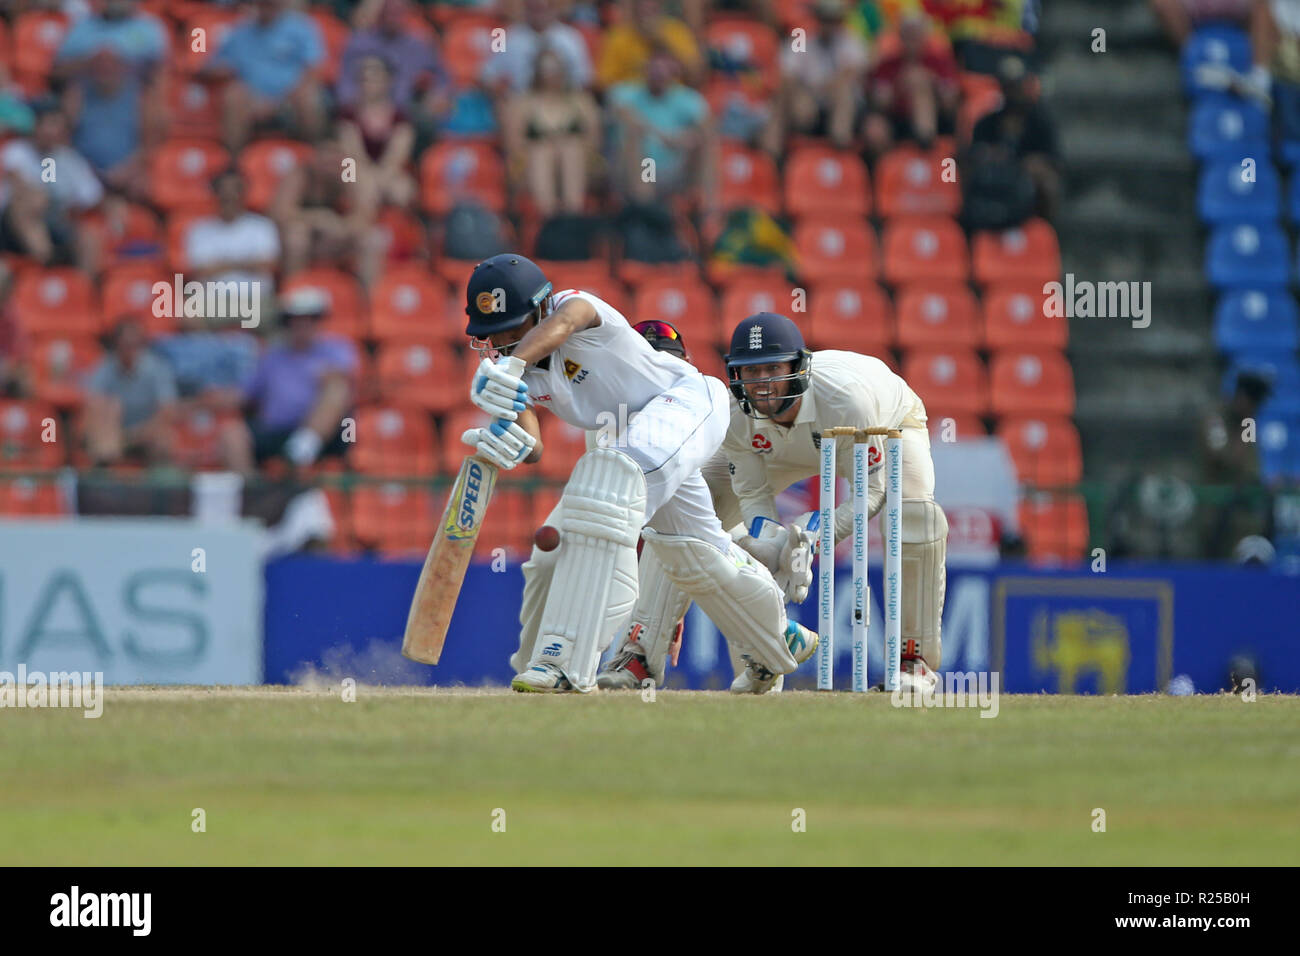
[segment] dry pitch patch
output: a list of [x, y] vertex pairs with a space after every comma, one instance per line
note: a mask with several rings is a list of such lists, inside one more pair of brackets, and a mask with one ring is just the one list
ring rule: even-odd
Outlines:
[[1300, 864], [1300, 699], [1293, 697], [1072, 697], [1003, 695], [996, 719], [981, 718], [978, 711], [893, 709], [887, 696], [794, 692], [767, 698], [737, 698], [725, 693], [661, 691], [651, 703], [638, 694], [518, 695], [496, 688], [356, 688], [356, 702], [346, 702], [337, 683], [308, 687], [109, 689], [100, 720], [86, 720], [79, 711], [0, 711], [0, 858], [2, 864], [866, 863]]

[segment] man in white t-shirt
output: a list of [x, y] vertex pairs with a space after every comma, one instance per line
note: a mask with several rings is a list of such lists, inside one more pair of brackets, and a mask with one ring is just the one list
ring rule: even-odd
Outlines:
[[535, 62], [542, 49], [550, 49], [557, 53], [566, 66], [572, 89], [588, 89], [592, 83], [592, 68], [586, 41], [577, 29], [558, 20], [552, 8], [552, 0], [524, 0], [524, 13], [522, 21], [511, 24], [506, 31], [502, 50], [488, 53], [482, 72], [482, 80], [489, 89], [516, 92], [525, 91], [532, 86]]
[[227, 170], [214, 177], [213, 186], [218, 203], [218, 215], [196, 221], [186, 235], [186, 279], [201, 281], [235, 281], [256, 283], [263, 311], [268, 311], [275, 292], [273, 271], [280, 257], [281, 248], [277, 228], [270, 218], [249, 211], [245, 205], [246, 182], [238, 171]]

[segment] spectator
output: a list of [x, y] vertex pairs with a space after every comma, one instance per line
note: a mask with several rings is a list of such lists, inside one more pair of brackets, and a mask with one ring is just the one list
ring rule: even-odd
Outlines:
[[136, 318], [126, 317], [118, 321], [106, 342], [108, 353], [88, 379], [84, 415], [84, 442], [93, 466], [100, 467], [122, 461], [143, 459], [152, 464], [165, 463], [169, 456], [171, 432], [177, 397], [177, 386], [170, 368], [163, 359], [149, 351], [143, 326]]
[[412, 14], [409, 0], [366, 0], [358, 10], [358, 20], [367, 23], [373, 20], [373, 26], [358, 27], [344, 48], [336, 92], [339, 104], [352, 107], [361, 95], [363, 63], [370, 57], [380, 57], [388, 66], [392, 75], [392, 98], [398, 109], [421, 122], [433, 123], [450, 111], [449, 79], [432, 45], [424, 38], [407, 30], [406, 22]]
[[358, 189], [356, 183], [344, 183], [340, 175], [345, 152], [337, 138], [325, 138], [316, 143], [313, 159], [289, 172], [282, 181], [271, 207], [271, 216], [279, 225], [284, 248], [283, 271], [288, 274], [315, 264], [344, 264], [354, 270], [368, 287], [378, 278], [386, 249], [379, 230], [375, 228], [374, 190]]
[[551, 49], [543, 49], [535, 60], [535, 72], [531, 89], [509, 99], [504, 110], [503, 133], [508, 160], [513, 171], [522, 170], [529, 191], [540, 215], [545, 219], [557, 212], [580, 214], [583, 210], [587, 190], [589, 157], [599, 149], [600, 119], [598, 108], [591, 94], [575, 88], [559, 54]]
[[873, 159], [882, 155], [898, 141], [911, 141], [927, 149], [937, 135], [953, 134], [960, 97], [959, 70], [950, 50], [945, 48], [941, 51], [928, 45], [929, 27], [923, 16], [908, 16], [899, 26], [900, 51], [877, 65], [869, 79], [869, 114], [863, 128], [863, 137], [869, 157]]
[[1204, 421], [1202, 436], [1203, 479], [1207, 484], [1230, 487], [1230, 491], [1217, 507], [1206, 508], [1206, 549], [1209, 555], [1218, 558], [1228, 557], [1233, 545], [1248, 535], [1267, 531], [1269, 505], [1268, 496], [1260, 491], [1261, 470], [1257, 443], [1242, 439], [1248, 420], [1257, 423], [1260, 410], [1271, 393], [1271, 384], [1265, 376], [1249, 368], [1238, 373], [1231, 400], [1210, 413]]
[[853, 139], [863, 77], [868, 61], [867, 51], [859, 37], [845, 22], [847, 7], [845, 0], [815, 0], [812, 9], [818, 25], [807, 35], [806, 48], [795, 50], [792, 44], [784, 45], [781, 56], [781, 80], [778, 108], [774, 110], [764, 136], [764, 144], [769, 152], [778, 157], [783, 153], [788, 132], [811, 136], [827, 136], [836, 148], [847, 148]]
[[553, 0], [523, 0], [523, 19], [511, 25], [506, 31], [503, 51], [489, 54], [482, 72], [482, 81], [495, 92], [524, 92], [533, 83], [536, 72], [536, 59], [545, 48], [558, 55], [570, 87], [574, 89], [588, 89], [592, 81], [592, 68], [585, 39], [578, 30], [557, 20], [553, 8]]
[[1033, 187], [1033, 200], [1038, 214], [1051, 217], [1060, 191], [1060, 175], [1057, 167], [1058, 153], [1054, 126], [1036, 97], [1034, 78], [1028, 74], [1021, 59], [1006, 56], [998, 67], [1003, 99], [1002, 107], [978, 120], [974, 128], [969, 156], [973, 165], [982, 165], [988, 173], [1026, 178]]
[[254, 373], [258, 356], [258, 342], [254, 335], [235, 324], [223, 323], [217, 319], [183, 314], [179, 319], [181, 330], [156, 342], [155, 351], [167, 361], [175, 377], [179, 396], [196, 404], [216, 410], [238, 408], [242, 400], [242, 386]]
[[1166, 33], [1177, 48], [1181, 49], [1193, 30], [1202, 25], [1213, 22], [1234, 22], [1244, 27], [1251, 12], [1252, 0], [1150, 0], [1150, 4]]
[[64, 106], [76, 122], [72, 141], [110, 187], [142, 196], [147, 184], [140, 174], [140, 149], [161, 138], [157, 118], [163, 115], [156, 79], [166, 55], [168, 38], [164, 27], [152, 16], [139, 12], [136, 0], [105, 0], [100, 14], [88, 16], [72, 24], [57, 53], [54, 76], [71, 80]]
[[[3, 212], [0, 216], [0, 243], [4, 250], [27, 256], [42, 265], [77, 264], [93, 272], [95, 253], [87, 234], [74, 228], [74, 217], [99, 205], [104, 195], [103, 188], [87, 161], [68, 144], [68, 123], [56, 104], [48, 100], [37, 105], [33, 136], [29, 139], [9, 141], [0, 152], [0, 165], [4, 170], [5, 188], [0, 196]], [[56, 171], [54, 177], [45, 174], [49, 168]]]
[[1274, 111], [1274, 126], [1279, 139], [1285, 143], [1300, 142], [1300, 3], [1295, 0], [1258, 0], [1251, 13], [1251, 30], [1253, 69], [1247, 77], [1231, 77], [1228, 84], [1239, 94], [1252, 96]]
[[13, 271], [0, 261], [0, 398], [25, 398], [31, 395], [31, 380], [29, 354], [30, 344], [26, 332], [15, 316], [9, 300], [13, 285]]
[[274, 272], [280, 257], [280, 243], [275, 224], [266, 217], [249, 211], [245, 205], [246, 183], [241, 173], [232, 169], [218, 174], [212, 182], [218, 205], [217, 215], [197, 220], [189, 229], [185, 241], [187, 278], [200, 281], [245, 282], [254, 284], [260, 314], [265, 312], [274, 295]]
[[598, 76], [599, 85], [606, 90], [617, 84], [644, 80], [649, 62], [655, 49], [666, 48], [680, 62], [686, 82], [693, 83], [699, 78], [703, 65], [703, 59], [690, 28], [680, 20], [662, 14], [659, 0], [628, 0], [628, 8], [622, 21], [607, 31], [602, 45]]
[[346, 154], [357, 161], [357, 187], [367, 194], [362, 201], [376, 209], [387, 202], [404, 208], [412, 203], [416, 195], [415, 181], [408, 171], [413, 152], [415, 133], [407, 115], [393, 99], [393, 74], [388, 63], [380, 56], [368, 56], [359, 65], [360, 81], [358, 99], [341, 113], [339, 128], [341, 146]]
[[358, 360], [354, 346], [346, 340], [323, 336], [318, 331], [318, 321], [328, 313], [327, 301], [318, 292], [303, 289], [290, 296], [282, 311], [285, 341], [266, 350], [242, 390], [246, 420], [232, 423], [221, 434], [226, 467], [248, 475], [257, 465], [271, 458], [283, 458], [300, 467], [310, 465], [323, 455], [342, 456], [346, 448], [342, 435], [342, 420], [352, 408]]
[[214, 77], [231, 79], [225, 89], [222, 106], [223, 138], [227, 147], [235, 152], [247, 142], [255, 125], [275, 119], [291, 127], [304, 138], [315, 138], [324, 127], [325, 102], [316, 71], [326, 55], [319, 28], [310, 17], [290, 8], [289, 0], [254, 0], [254, 15], [239, 22], [225, 37], [208, 72]]
[[[671, 52], [662, 48], [651, 54], [644, 81], [621, 83], [609, 90], [607, 102], [615, 122], [618, 156], [616, 183], [635, 203], [661, 202], [669, 196], [693, 194], [708, 197], [709, 168], [710, 112], [701, 94], [679, 82], [680, 65]], [[653, 160], [652, 168], [645, 160]]]

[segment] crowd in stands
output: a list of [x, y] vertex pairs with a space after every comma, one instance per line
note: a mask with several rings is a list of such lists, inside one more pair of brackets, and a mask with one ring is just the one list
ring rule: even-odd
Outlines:
[[[1070, 484], [1081, 476], [1063, 320], [1043, 316], [1041, 286], [1061, 274], [1052, 218], [1060, 191], [1059, 154], [1034, 71], [1038, 0], [514, 0], [310, 2], [303, 0], [16, 0], [0, 4], [0, 468], [133, 469], [148, 465], [306, 474], [341, 469], [382, 477], [454, 472], [468, 403], [462, 291], [473, 261], [510, 247], [539, 259], [558, 285], [595, 290], [634, 319], [675, 321], [702, 369], [722, 375], [719, 348], [737, 319], [766, 307], [796, 315], [814, 347], [863, 348], [900, 368], [927, 401], [933, 422], [956, 421], [963, 434], [1007, 434], [1026, 484]], [[430, 495], [399, 484], [331, 492], [343, 518], [342, 546], [424, 549], [435, 514]], [[184, 283], [234, 283], [253, 289], [247, 314], [184, 304]], [[547, 477], [563, 477], [582, 443], [549, 425]], [[40, 512], [54, 507], [7, 482], [0, 511]], [[35, 446], [33, 427], [52, 416], [70, 437], [56, 452]], [[1064, 531], [1044, 552], [1077, 552], [1084, 520], [1072, 509]], [[520, 494], [521, 528], [549, 501]], [[154, 283], [176, 284], [163, 315]]]

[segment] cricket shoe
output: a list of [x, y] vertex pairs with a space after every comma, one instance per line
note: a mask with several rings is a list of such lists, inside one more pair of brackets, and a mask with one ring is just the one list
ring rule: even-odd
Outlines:
[[[739, 694], [762, 694], [779, 691], [783, 688], [784, 676], [776, 674], [746, 655], [741, 656], [746, 662], [746, 670], [735, 678], [730, 688], [731, 692]], [[819, 635], [790, 619], [785, 632], [785, 639], [789, 650], [798, 665], [811, 658], [819, 642]]]
[[532, 666], [512, 678], [511, 689], [517, 692], [558, 693], [575, 692], [572, 684], [560, 670], [552, 665], [544, 663]]
[[819, 635], [815, 632], [792, 620], [788, 622], [785, 634], [786, 643], [797, 664], [801, 664], [808, 660], [816, 651], [819, 641]]
[[929, 694], [935, 691], [938, 681], [937, 675], [929, 667], [925, 660], [920, 657], [901, 659], [898, 677], [898, 689], [901, 694]]
[[645, 680], [652, 678], [647, 668], [644, 656], [631, 648], [635, 645], [628, 644], [597, 673], [596, 684], [601, 690], [640, 690]]

